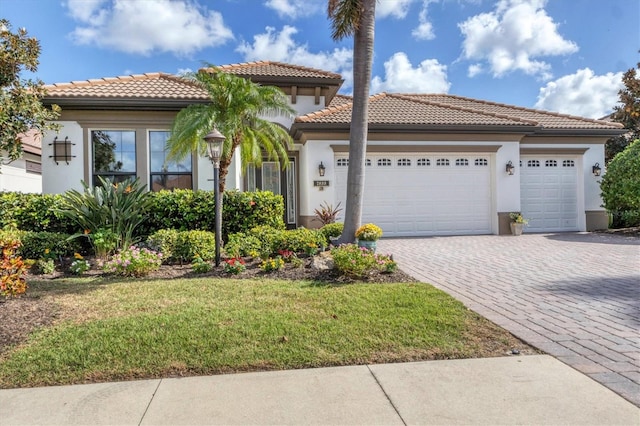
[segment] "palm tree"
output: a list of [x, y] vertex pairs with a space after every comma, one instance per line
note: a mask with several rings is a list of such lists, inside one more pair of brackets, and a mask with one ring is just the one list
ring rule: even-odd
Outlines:
[[289, 164], [287, 149], [293, 145], [292, 139], [285, 128], [262, 117], [275, 116], [294, 117], [294, 111], [289, 105], [285, 94], [277, 87], [260, 85], [242, 77], [221, 71], [215, 67], [210, 66], [195, 73], [187, 74], [185, 78], [202, 87], [208, 94], [211, 103], [203, 104], [193, 104], [185, 108], [178, 113], [173, 123], [170, 137], [167, 141], [168, 157], [172, 159], [182, 159], [194, 152], [200, 155], [206, 154], [206, 144], [202, 138], [215, 127], [226, 137], [221, 154], [219, 174], [220, 178], [220, 192], [224, 191], [226, 174], [236, 148], [240, 146], [241, 164], [244, 171], [248, 165], [261, 166], [263, 155], [272, 160], [279, 161], [284, 169]]
[[347, 192], [345, 210], [344, 230], [339, 240], [340, 243], [352, 243], [355, 239], [355, 232], [360, 225], [362, 210], [364, 188], [366, 151], [368, 128], [368, 103], [373, 54], [375, 19], [375, 0], [328, 0], [328, 15], [332, 22], [332, 38], [337, 41], [349, 36], [354, 36], [353, 72], [354, 82], [352, 117], [350, 131], [349, 154], [349, 162], [347, 180]]

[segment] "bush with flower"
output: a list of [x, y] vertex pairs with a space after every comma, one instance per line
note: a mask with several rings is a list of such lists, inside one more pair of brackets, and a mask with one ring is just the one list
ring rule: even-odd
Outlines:
[[335, 267], [341, 274], [355, 278], [362, 278], [375, 272], [385, 272], [389, 273], [397, 270], [397, 263], [388, 255], [376, 254], [372, 251], [365, 248], [352, 244], [344, 244], [332, 249], [331, 252], [334, 262]]
[[522, 212], [510, 212], [509, 216], [512, 222], [521, 224], [526, 225], [528, 224], [528, 220], [523, 217], [521, 213]]
[[265, 260], [262, 262], [260, 267], [263, 271], [268, 272], [272, 272], [277, 271], [283, 268], [286, 262], [282, 259], [283, 258], [279, 256], [275, 258], [269, 258]]
[[374, 224], [370, 223], [363, 225], [357, 229], [355, 233], [355, 237], [359, 240], [364, 241], [376, 241], [382, 236], [383, 232], [381, 228]]
[[129, 248], [121, 250], [108, 261], [104, 264], [103, 269], [104, 272], [122, 276], [142, 277], [147, 275], [151, 272], [159, 269], [162, 262], [162, 254], [146, 248], [141, 248], [134, 246], [130, 246]]
[[245, 262], [242, 257], [234, 257], [224, 261], [224, 265], [223, 268], [224, 272], [232, 274], [237, 275], [241, 273], [246, 270]]
[[81, 275], [91, 268], [90, 262], [84, 259], [82, 255], [76, 252], [74, 255], [74, 260], [71, 264], [69, 268], [70, 272], [76, 275]]

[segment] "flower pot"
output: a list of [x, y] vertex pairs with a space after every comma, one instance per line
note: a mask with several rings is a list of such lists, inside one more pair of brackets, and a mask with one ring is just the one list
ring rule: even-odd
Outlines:
[[376, 241], [369, 241], [359, 240], [357, 241], [358, 247], [363, 247], [370, 251], [375, 252], [377, 246]]
[[521, 223], [511, 222], [510, 224], [511, 232], [513, 235], [518, 236], [522, 234], [524, 225], [525, 224]]

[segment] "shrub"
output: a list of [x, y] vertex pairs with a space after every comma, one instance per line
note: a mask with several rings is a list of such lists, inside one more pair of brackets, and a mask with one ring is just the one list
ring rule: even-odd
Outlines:
[[117, 248], [129, 247], [136, 239], [136, 231], [145, 219], [144, 210], [148, 208], [151, 199], [145, 187], [137, 180], [128, 179], [119, 183], [113, 183], [109, 180], [99, 177], [99, 185], [91, 188], [83, 181], [84, 193], [74, 190], [67, 191], [62, 197], [59, 211], [61, 215], [75, 223], [81, 232], [77, 235], [84, 235], [107, 230], [118, 236]]
[[147, 245], [153, 250], [162, 253], [163, 257], [163, 264], [177, 260], [174, 256], [174, 254], [179, 235], [179, 231], [174, 229], [162, 229], [147, 237]]
[[608, 165], [606, 173], [603, 177], [600, 185], [605, 208], [609, 211], [613, 213], [614, 221], [613, 226], [617, 227], [640, 226], [640, 140], [635, 140], [623, 151], [615, 156]]
[[397, 265], [389, 256], [385, 255], [377, 254], [365, 248], [361, 248], [353, 244], [345, 244], [332, 249], [331, 252], [334, 262], [335, 267], [340, 273], [353, 278], [362, 278], [376, 271], [385, 272], [391, 272], [397, 269]]
[[229, 235], [228, 240], [224, 247], [225, 254], [229, 257], [235, 258], [240, 257], [259, 257], [262, 246], [261, 240], [255, 236], [240, 232]]
[[213, 268], [211, 264], [205, 261], [198, 255], [196, 255], [193, 260], [191, 265], [194, 272], [199, 274], [206, 273], [212, 270], [212, 268]]
[[313, 255], [326, 246], [325, 237], [319, 230], [314, 230], [303, 228], [299, 228], [297, 229], [284, 231], [282, 240], [277, 248], [279, 250], [288, 250], [297, 253], [304, 253], [309, 255]]
[[224, 265], [224, 272], [232, 274], [237, 275], [246, 270], [246, 266], [244, 260], [240, 257], [236, 257], [225, 260]]
[[223, 195], [223, 215], [222, 219], [223, 227], [223, 238], [227, 238], [228, 235], [240, 232], [246, 232], [258, 226], [267, 226], [279, 230], [285, 229], [284, 219], [284, 201], [281, 195], [276, 195], [269, 191], [243, 192], [235, 190], [233, 191], [225, 191]]
[[19, 231], [21, 246], [18, 250], [18, 254], [27, 259], [38, 259], [45, 257], [55, 259], [62, 257], [70, 257], [76, 252], [81, 251], [81, 245], [79, 241], [75, 240], [70, 240], [70, 235], [56, 232], [47, 232]]
[[20, 240], [15, 234], [7, 231], [0, 232], [0, 247], [2, 251], [2, 257], [0, 260], [0, 296], [7, 298], [12, 296], [16, 296], [25, 292], [27, 288], [27, 283], [24, 276], [28, 268], [28, 264], [21, 259], [23, 258], [16, 253], [20, 245]]
[[36, 274], [52, 274], [55, 270], [55, 263], [53, 259], [47, 258], [37, 259], [32, 268]]
[[145, 248], [139, 248], [131, 245], [130, 247], [119, 251], [112, 259], [104, 264], [103, 269], [105, 272], [123, 276], [141, 277], [146, 276], [151, 272], [159, 269], [161, 265], [162, 254]]
[[276, 229], [270, 226], [259, 226], [250, 230], [248, 234], [258, 239], [260, 246], [258, 250], [258, 254], [260, 258], [265, 259], [278, 252], [284, 246], [285, 234], [285, 230]]
[[325, 236], [327, 246], [331, 243], [331, 239], [337, 238], [341, 236], [344, 228], [344, 224], [340, 222], [328, 224], [320, 228], [320, 232]]
[[179, 262], [191, 262], [195, 257], [197, 255], [205, 261], [209, 261], [215, 258], [215, 235], [213, 232], [197, 230], [185, 231], [179, 232], [176, 241], [173, 255]]
[[71, 234], [76, 232], [77, 230], [74, 224], [60, 215], [58, 211], [59, 204], [62, 196], [57, 194], [28, 194], [16, 192], [2, 192], [0, 195], [0, 228], [4, 228], [8, 226], [14, 226], [21, 230], [30, 231], [43, 231], [65, 233]]

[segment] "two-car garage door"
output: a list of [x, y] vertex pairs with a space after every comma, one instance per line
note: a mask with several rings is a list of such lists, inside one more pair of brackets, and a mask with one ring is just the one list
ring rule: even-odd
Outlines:
[[[368, 154], [366, 162], [365, 187], [362, 217], [362, 223], [372, 222], [382, 227], [386, 236], [409, 236], [491, 234], [492, 201], [491, 184], [491, 159], [489, 155], [435, 154]], [[336, 199], [345, 206], [348, 157], [339, 155], [335, 157], [336, 177]]]

